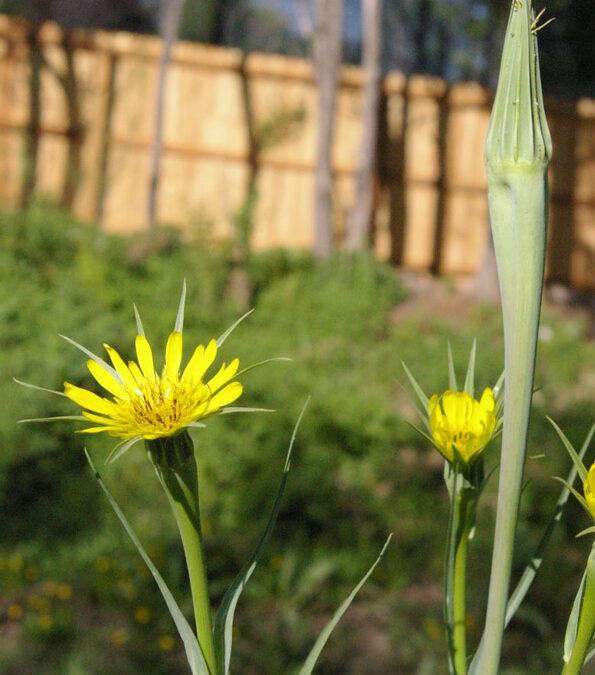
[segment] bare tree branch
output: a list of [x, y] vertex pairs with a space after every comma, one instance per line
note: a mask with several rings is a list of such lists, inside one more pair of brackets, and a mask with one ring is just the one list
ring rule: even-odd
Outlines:
[[314, 254], [319, 259], [324, 259], [329, 257], [333, 249], [332, 179], [331, 157], [333, 141], [334, 116], [342, 49], [343, 0], [315, 0], [316, 16], [316, 27], [314, 39], [314, 62], [316, 74], [318, 101], [318, 139], [315, 178], [314, 213], [315, 223], [315, 233]]
[[358, 171], [356, 179], [355, 199], [348, 223], [346, 245], [349, 250], [360, 250], [365, 247], [374, 215], [374, 178], [376, 163], [376, 154], [378, 134], [378, 120], [381, 74], [382, 30], [382, 0], [362, 0], [363, 50], [362, 61], [364, 76], [362, 125], [362, 137]]

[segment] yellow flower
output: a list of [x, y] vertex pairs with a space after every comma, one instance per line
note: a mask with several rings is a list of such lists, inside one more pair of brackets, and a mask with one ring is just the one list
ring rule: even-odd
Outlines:
[[587, 507], [594, 520], [595, 520], [595, 462], [588, 471], [587, 478], [583, 483], [583, 490]]
[[239, 362], [236, 358], [228, 365], [223, 364], [217, 373], [207, 381], [202, 380], [217, 355], [217, 343], [212, 339], [207, 346], [198, 345], [181, 375], [180, 368], [182, 360], [183, 340], [181, 331], [176, 330], [170, 334], [165, 351], [165, 365], [160, 375], [155, 370], [151, 347], [144, 335], [137, 335], [135, 344], [138, 364], [133, 361], [126, 364], [117, 351], [108, 345], [104, 346], [110, 358], [113, 368], [99, 358], [92, 358], [86, 363], [90, 373], [100, 385], [112, 395], [112, 400], [66, 382], [64, 386], [65, 395], [83, 408], [83, 415], [96, 425], [82, 430], [88, 433], [106, 432], [125, 441], [142, 438], [149, 440], [173, 436], [185, 427], [197, 425], [197, 421], [215, 413], [238, 398], [242, 392], [242, 384], [231, 381], [238, 369]]
[[455, 392], [448, 390], [440, 397], [434, 394], [429, 401], [430, 426], [434, 442], [437, 448], [450, 463], [459, 461], [466, 465], [485, 447], [491, 438], [496, 424], [495, 405], [494, 395], [492, 389], [486, 387], [479, 401], [465, 392]]
[[150, 622], [152, 617], [152, 613], [151, 613], [150, 609], [144, 606], [138, 606], [134, 611], [134, 617], [137, 622], [141, 624], [146, 624]]
[[161, 635], [158, 640], [159, 646], [163, 651], [170, 651], [174, 648], [175, 644], [174, 638], [170, 635]]

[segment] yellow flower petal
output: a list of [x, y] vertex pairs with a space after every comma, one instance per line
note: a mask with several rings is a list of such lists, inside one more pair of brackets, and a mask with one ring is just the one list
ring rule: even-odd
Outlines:
[[152, 351], [149, 343], [145, 336], [141, 335], [137, 335], [135, 342], [138, 363], [144, 375], [147, 379], [152, 380], [155, 378], [155, 372]]
[[452, 463], [455, 458], [455, 449], [462, 462], [468, 463], [486, 446], [490, 439], [496, 423], [494, 411], [495, 403], [492, 389], [486, 388], [483, 393], [480, 402], [465, 392], [454, 392], [447, 390], [440, 399], [436, 394], [432, 396], [428, 404], [430, 419], [430, 425], [434, 442], [446, 459]]
[[210, 399], [205, 414], [210, 414], [238, 399], [243, 392], [243, 388], [240, 382], [232, 382], [222, 389]]
[[139, 367], [134, 361], [129, 361], [128, 366], [138, 386], [142, 386], [146, 379]]
[[87, 361], [87, 367], [91, 374], [100, 385], [110, 393], [118, 398], [123, 399], [127, 397], [124, 389], [120, 383], [107, 371], [98, 363], [91, 359]]
[[207, 384], [212, 394], [216, 393], [223, 385], [233, 378], [237, 371], [239, 366], [239, 359], [236, 358], [227, 366], [223, 364], [217, 373]]
[[133, 390], [136, 388], [136, 383], [128, 367], [115, 349], [104, 343], [104, 348], [105, 348], [115, 369], [122, 379], [125, 386]]
[[172, 380], [178, 376], [182, 357], [183, 344], [182, 333], [175, 331], [170, 334], [166, 347], [165, 366], [165, 376]]
[[216, 341], [213, 338], [208, 344], [206, 348], [202, 345], [196, 348], [183, 373], [182, 379], [189, 378], [198, 383], [212, 364], [216, 357], [217, 351]]
[[79, 405], [84, 408], [110, 416], [117, 408], [116, 404], [89, 391], [78, 387], [65, 381], [64, 385], [65, 391], [65, 395]]

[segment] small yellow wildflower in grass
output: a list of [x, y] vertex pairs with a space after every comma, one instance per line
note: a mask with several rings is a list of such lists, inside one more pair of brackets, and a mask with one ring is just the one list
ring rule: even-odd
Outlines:
[[40, 630], [45, 631], [49, 631], [52, 627], [53, 623], [53, 619], [50, 615], [46, 614], [41, 614], [38, 619], [38, 626]]
[[449, 463], [460, 462], [466, 466], [483, 450], [492, 437], [496, 424], [495, 401], [492, 389], [486, 388], [483, 393], [480, 400], [475, 399], [465, 392], [455, 392], [448, 390], [441, 396], [434, 394], [429, 401], [430, 425], [434, 442], [437, 448]]
[[152, 618], [152, 613], [150, 609], [144, 606], [140, 606], [134, 609], [134, 617], [136, 621], [140, 624], [146, 624], [150, 622]]
[[170, 635], [163, 635], [159, 638], [158, 642], [160, 649], [164, 651], [170, 651], [174, 648], [175, 644], [175, 639]]
[[14, 621], [19, 620], [23, 615], [23, 609], [19, 604], [14, 603], [14, 604], [9, 605], [6, 611], [7, 618]]
[[21, 570], [23, 566], [23, 560], [19, 554], [14, 554], [8, 558], [7, 563], [8, 569], [12, 572], [17, 572]]
[[113, 631], [110, 638], [112, 643], [119, 646], [125, 644], [129, 639], [129, 634], [126, 628], [118, 628]]
[[184, 428], [234, 402], [242, 394], [242, 384], [231, 381], [238, 369], [239, 361], [236, 357], [229, 365], [224, 364], [212, 378], [204, 383], [203, 377], [214, 361], [217, 353], [216, 340], [211, 340], [206, 347], [202, 345], [197, 347], [181, 375], [180, 368], [182, 360], [183, 340], [181, 331], [173, 331], [169, 337], [165, 353], [165, 364], [161, 374], [155, 372], [152, 350], [144, 334], [136, 337], [136, 352], [138, 363], [132, 361], [126, 364], [117, 351], [108, 345], [104, 345], [114, 368], [92, 359], [87, 362], [88, 369], [97, 382], [113, 396], [112, 401], [67, 382], [64, 386], [66, 396], [83, 408], [83, 415], [96, 425], [82, 430], [88, 433], [105, 432], [125, 440], [140, 438], [150, 440], [172, 436]]
[[65, 583], [62, 583], [57, 587], [56, 592], [56, 597], [60, 600], [64, 600], [62, 601], [69, 600], [72, 596], [72, 589], [70, 585]]

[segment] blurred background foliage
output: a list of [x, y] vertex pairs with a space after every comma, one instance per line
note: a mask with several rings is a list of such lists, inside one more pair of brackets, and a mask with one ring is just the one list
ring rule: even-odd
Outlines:
[[[268, 516], [293, 425], [308, 394], [313, 398], [300, 430], [282, 512], [266, 556], [247, 587], [239, 607], [233, 671], [237, 673], [291, 673], [303, 659], [324, 622], [376, 556], [389, 531], [396, 533], [386, 557], [349, 611], [323, 654], [320, 673], [444, 673], [441, 578], [447, 507], [441, 460], [409, 425], [417, 420], [405, 389], [400, 359], [406, 361], [428, 394], [447, 388], [446, 345], [450, 339], [458, 372], [463, 373], [474, 336], [478, 341], [477, 387], [495, 383], [503, 364], [500, 309], [450, 291], [447, 281], [435, 281], [444, 305], [409, 297], [396, 271], [366, 256], [336, 257], [318, 266], [304, 253], [274, 251], [248, 255], [243, 264], [255, 312], [236, 329], [222, 350], [222, 358], [239, 357], [243, 366], [273, 356], [291, 356], [292, 363], [273, 363], [245, 375], [242, 405], [272, 407], [276, 413], [218, 417], [194, 435], [201, 473], [201, 495], [212, 596], [218, 601], [257, 541]], [[132, 302], [137, 304], [158, 362], [173, 324], [183, 278], [188, 284], [185, 331], [186, 351], [220, 333], [243, 312], [235, 287], [229, 245], [213, 241], [205, 224], [197, 228], [192, 243], [182, 243], [179, 232], [165, 229], [153, 237], [116, 238], [73, 221], [42, 203], [22, 213], [0, 212], [0, 430], [3, 441], [0, 456], [0, 674], [89, 675], [149, 672], [166, 675], [185, 672], [183, 650], [158, 592], [95, 483], [83, 455], [84, 441], [99, 467], [113, 444], [111, 439], [73, 434], [74, 424], [16, 425], [17, 419], [73, 413], [70, 402], [16, 385], [11, 377], [60, 391], [64, 380], [91, 386], [83, 356], [58, 336], [63, 333], [99, 354], [105, 341], [130, 358], [135, 334]], [[550, 477], [567, 473], [568, 458], [544, 418], [549, 413], [579, 446], [592, 422], [594, 348], [585, 314], [546, 308], [541, 327], [534, 408], [515, 577], [519, 575], [551, 514], [560, 487]], [[586, 524], [578, 506], [571, 504], [532, 592], [506, 637], [504, 673], [558, 673], [563, 630], [589, 543], [573, 537]], [[140, 445], [102, 473], [185, 610], [191, 610], [181, 548], [173, 520]], [[480, 506], [478, 530], [470, 551], [469, 606], [471, 643], [476, 645], [482, 624], [495, 503], [494, 479]], [[490, 449], [489, 464], [497, 464], [496, 450]]]
[[[499, 67], [500, 51], [510, 5], [509, 0], [384, 0], [383, 68], [400, 70], [406, 74], [421, 73], [439, 76], [450, 82], [472, 80], [495, 89]], [[313, 0], [185, 0], [180, 29], [180, 39], [240, 48], [245, 51], [264, 51], [303, 57], [310, 57], [314, 30]], [[550, 0], [547, 4], [547, 16], [557, 19], [540, 34], [540, 56], [543, 85], [545, 94], [560, 97], [595, 96], [595, 72], [592, 66], [595, 58], [594, 23], [592, 5], [588, 0]], [[148, 33], [157, 33], [160, 0], [121, 0], [117, 2], [65, 0], [0, 0], [0, 12], [22, 16], [37, 22], [53, 19], [66, 29], [79, 27], [115, 29]], [[344, 0], [344, 62], [361, 63], [361, 0]]]

